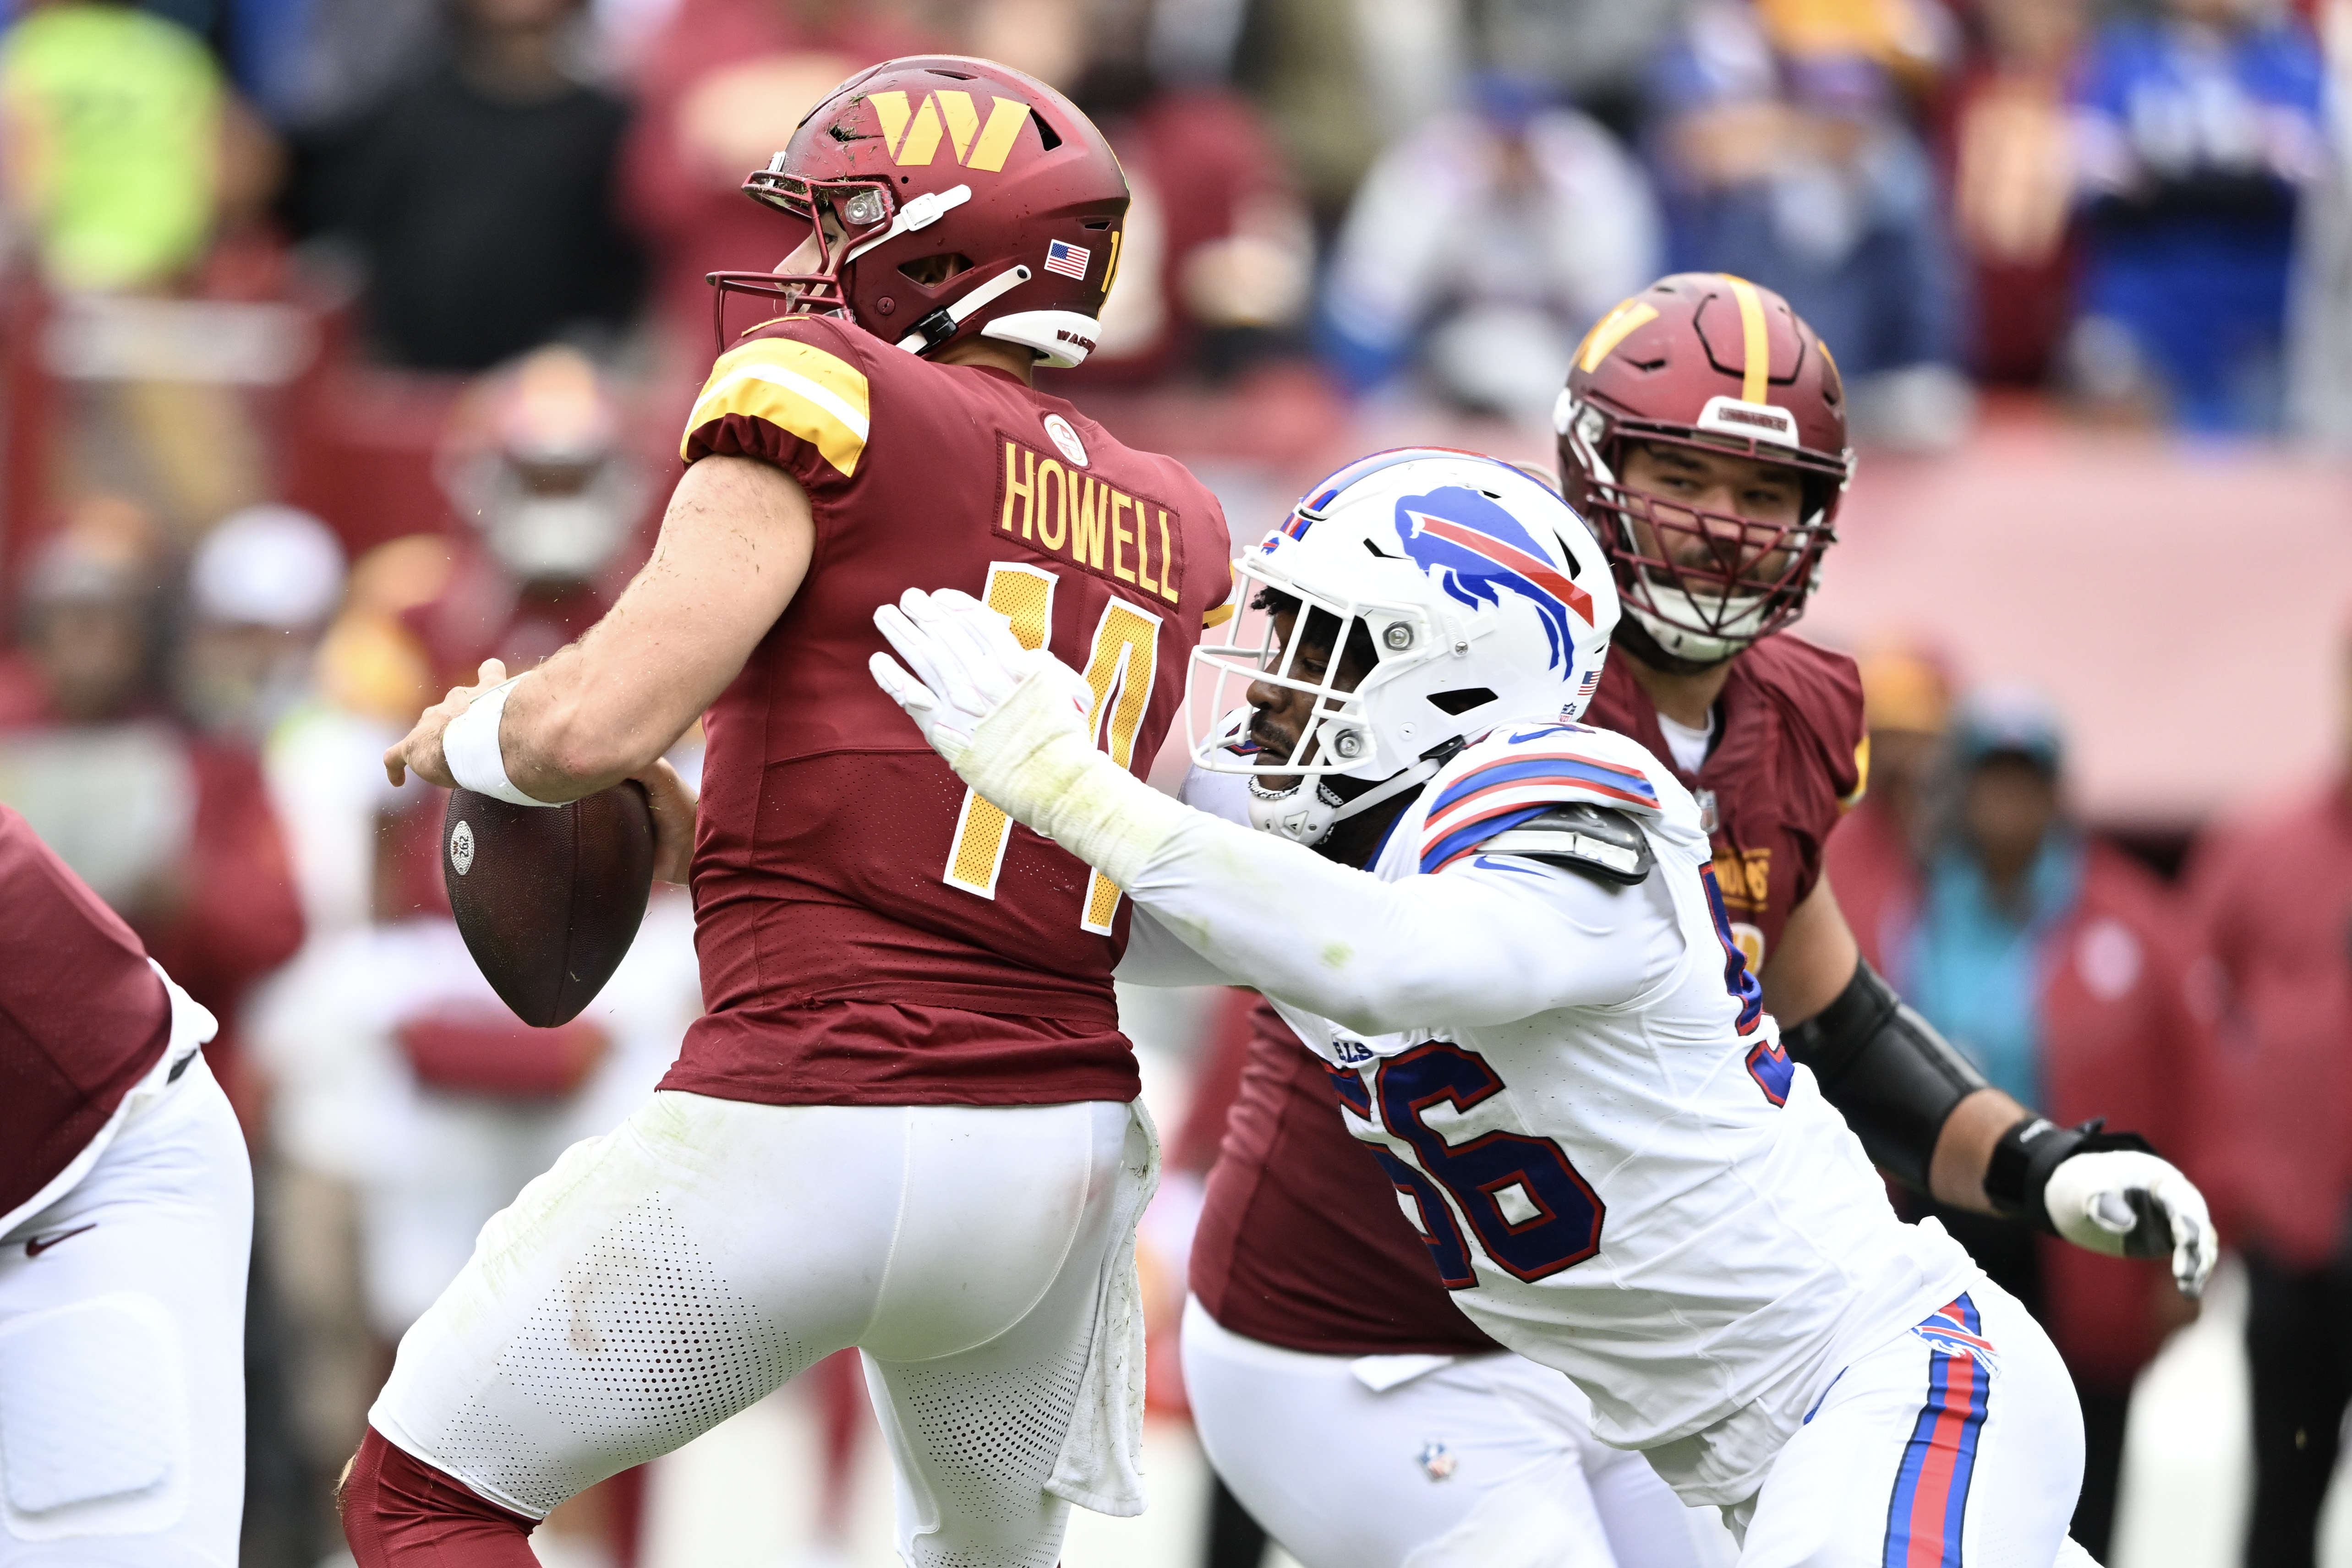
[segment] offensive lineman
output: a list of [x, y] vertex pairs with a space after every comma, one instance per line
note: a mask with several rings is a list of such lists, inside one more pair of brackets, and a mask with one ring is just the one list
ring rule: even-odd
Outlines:
[[672, 875], [695, 802], [656, 760], [707, 707], [709, 743], [692, 872], [707, 1005], [660, 1092], [614, 1134], [576, 1145], [486, 1228], [467, 1270], [406, 1337], [341, 1494], [357, 1562], [529, 1565], [531, 1523], [587, 1484], [685, 1443], [837, 1348], [858, 1344], [898, 1477], [898, 1546], [907, 1562], [1050, 1568], [1072, 1504], [1136, 1513], [1142, 1358], [1130, 1249], [1157, 1158], [1109, 984], [1130, 916], [1117, 888], [970, 792], [863, 677], [875, 600], [944, 572], [1001, 609], [1030, 646], [1054, 645], [1087, 669], [1096, 732], [1120, 768], [1148, 765], [1181, 702], [1183, 656], [1228, 591], [1226, 531], [1213, 498], [1172, 461], [1127, 449], [1065, 402], [1030, 389], [1032, 365], [1083, 360], [1116, 264], [1128, 188], [1100, 133], [1058, 93], [992, 62], [940, 56], [887, 62], [836, 89], [746, 190], [808, 225], [806, 243], [773, 274], [719, 274], [718, 283], [782, 298], [787, 312], [721, 355], [687, 424], [686, 460], [656, 554], [603, 622], [533, 673], [450, 695], [386, 757], [388, 768], [542, 804], [647, 777]]
[[1573, 723], [1589, 700], [1618, 607], [1608, 569], [1559, 498], [1498, 462], [1411, 451], [1369, 458], [1328, 480], [1238, 567], [1273, 614], [1250, 701], [1264, 711], [1286, 690], [1307, 705], [1297, 740], [1260, 772], [1402, 781], [1411, 801], [1360, 873], [1130, 786], [1084, 753], [1083, 689], [1049, 657], [1022, 650], [989, 612], [961, 594], [909, 595], [876, 617], [917, 676], [877, 655], [874, 674], [977, 790], [1111, 875], [1140, 907], [1123, 977], [1168, 984], [1223, 977], [1258, 984], [1328, 1063], [1348, 1122], [1413, 1203], [1455, 1302], [1497, 1339], [1570, 1375], [1591, 1399], [1600, 1437], [1643, 1451], [1687, 1502], [1720, 1506], [1751, 1563], [2050, 1562], [2059, 1555], [2081, 1469], [2080, 1422], [2065, 1372], [2040, 1328], [1936, 1227], [1897, 1223], [1858, 1143], [1782, 1050], [1717, 895], [1697, 802], [1634, 742]]
[[215, 1021], [146, 956], [137, 937], [11, 809], [0, 806], [0, 1567], [232, 1568], [236, 1560], [245, 1481], [244, 1335], [253, 1190], [243, 1134], [201, 1051]]
[[[1731, 928], [1788, 1040], [1883, 1167], [1948, 1199], [2055, 1229], [2046, 1184], [2066, 1156], [2142, 1148], [2135, 1139], [2054, 1131], [1990, 1088], [1864, 967], [1819, 868], [1823, 841], [1864, 782], [1859, 692], [1850, 661], [1776, 632], [1796, 619], [1817, 575], [1848, 465], [1837, 371], [1808, 328], [1772, 292], [1715, 274], [1664, 278], [1606, 316], [1581, 345], [1559, 411], [1567, 494], [1611, 557], [1626, 609], [1586, 718], [1641, 742], [1700, 800]], [[1268, 1008], [1259, 1008], [1252, 1052], [1197, 1231], [1185, 1327], [1186, 1387], [1205, 1447], [1239, 1499], [1311, 1568], [1538, 1562], [1609, 1546], [1625, 1562], [1683, 1562], [1690, 1545], [1610, 1453], [1592, 1445], [1580, 1400], [1547, 1370], [1509, 1356], [1451, 1304], [1425, 1261], [1433, 1245], [1367, 1177], [1371, 1164], [1329, 1115], [1328, 1076]], [[2095, 1249], [2174, 1251], [2183, 1290], [2194, 1292], [2216, 1258], [2200, 1197], [2168, 1165], [2137, 1155], [2074, 1166], [2158, 1194], [2172, 1219], [2122, 1235], [2072, 1216], [2068, 1239]], [[1321, 853], [1360, 865], [1403, 804], [1370, 801], [1360, 782], [1320, 780]], [[1288, 801], [1259, 793], [1258, 814], [1278, 822], [1310, 797], [1295, 788]], [[1261, 738], [1295, 741], [1297, 719], [1260, 711]], [[1220, 800], [1213, 776], [1195, 771], [1187, 798]], [[1749, 384], [1747, 350], [1759, 342], [1765, 374]]]

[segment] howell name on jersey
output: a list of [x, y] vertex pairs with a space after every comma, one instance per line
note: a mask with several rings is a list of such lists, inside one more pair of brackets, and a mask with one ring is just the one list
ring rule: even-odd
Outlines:
[[1048, 645], [1092, 683], [1097, 739], [1122, 767], [1147, 769], [1180, 708], [1189, 650], [1231, 591], [1225, 524], [1215, 499], [1174, 460], [1129, 449], [1073, 407], [994, 369], [921, 361], [845, 323], [803, 315], [768, 323], [718, 360], [688, 422], [681, 456], [742, 455], [779, 465], [807, 490], [817, 532], [812, 568], [802, 590], [712, 709], [693, 879], [707, 1006], [664, 1087], [784, 1103], [1045, 1103], [1134, 1098], [1140, 1089], [1109, 988], [1129, 916], [1116, 887], [967, 789], [866, 674], [866, 659], [883, 646], [871, 611], [918, 580], [960, 585], [1007, 617], [1025, 646]]

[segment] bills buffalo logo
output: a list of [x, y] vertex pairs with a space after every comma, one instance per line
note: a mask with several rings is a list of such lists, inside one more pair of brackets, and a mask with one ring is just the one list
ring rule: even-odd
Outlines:
[[1022, 125], [1031, 113], [1029, 105], [1013, 98], [998, 98], [989, 105], [984, 121], [971, 92], [944, 89], [927, 95], [911, 107], [907, 92], [898, 90], [876, 92], [867, 96], [894, 162], [901, 167], [932, 164], [943, 141], [950, 147], [952, 157], [966, 169], [991, 172], [1002, 171]]
[[1474, 609], [1483, 605], [1499, 607], [1501, 591], [1507, 591], [1528, 601], [1542, 619], [1550, 645], [1551, 667], [1559, 668], [1571, 654], [1571, 612], [1590, 625], [1594, 611], [1589, 595], [1570, 580], [1529, 530], [1499, 504], [1468, 487], [1446, 486], [1426, 495], [1402, 497], [1397, 504], [1395, 523], [1404, 553], [1425, 570], [1436, 573], [1442, 588], [1450, 597]]

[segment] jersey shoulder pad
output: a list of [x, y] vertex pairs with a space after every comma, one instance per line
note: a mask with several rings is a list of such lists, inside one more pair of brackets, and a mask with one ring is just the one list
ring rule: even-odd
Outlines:
[[1479, 847], [1481, 853], [1513, 855], [1542, 860], [1601, 881], [1630, 886], [1644, 882], [1656, 861], [1647, 835], [1633, 817], [1618, 810], [1579, 802], [1549, 810], [1486, 839]]
[[1429, 875], [1479, 850], [1493, 837], [1563, 806], [1585, 804], [1633, 817], [1663, 817], [1664, 810], [1657, 780], [1660, 764], [1627, 737], [1580, 725], [1538, 724], [1498, 728], [1457, 756], [1432, 781], [1420, 845], [1420, 872]]
[[772, 324], [718, 358], [687, 420], [679, 455], [686, 463], [716, 453], [772, 460], [803, 481], [853, 478], [870, 435], [873, 409], [872, 373], [877, 365], [855, 329], [821, 318], [797, 317]]
[[1783, 632], [1759, 641], [1740, 660], [1749, 679], [1782, 713], [1793, 734], [1816, 751], [1843, 808], [1859, 803], [1867, 783], [1868, 748], [1860, 673], [1853, 658]]

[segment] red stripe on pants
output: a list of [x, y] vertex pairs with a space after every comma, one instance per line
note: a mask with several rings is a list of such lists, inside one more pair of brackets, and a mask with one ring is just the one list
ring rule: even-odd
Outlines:
[[453, 1478], [394, 1447], [372, 1427], [367, 1432], [337, 1497], [345, 1535], [359, 1568], [539, 1568], [528, 1538], [537, 1521], [493, 1504]]
[[1973, 1402], [1974, 1380], [1980, 1374], [1973, 1359], [1964, 1355], [1951, 1355], [1946, 1361], [1947, 1386], [1913, 1499], [1906, 1568], [1939, 1568], [1945, 1562], [1947, 1524], [1954, 1476]]

